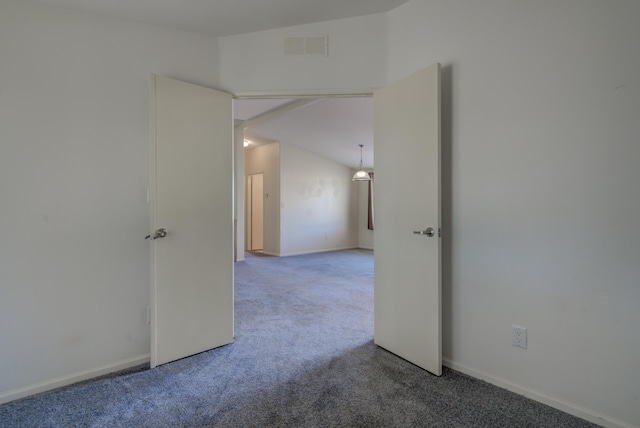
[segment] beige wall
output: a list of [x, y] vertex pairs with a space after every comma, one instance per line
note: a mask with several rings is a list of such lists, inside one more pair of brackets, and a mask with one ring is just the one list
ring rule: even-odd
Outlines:
[[357, 219], [358, 201], [357, 188], [351, 180], [353, 173], [351, 169], [310, 152], [288, 144], [281, 144], [281, 212], [281, 256], [358, 247], [358, 230]]
[[264, 200], [264, 252], [271, 255], [284, 256], [357, 247], [358, 234], [357, 217], [358, 204], [356, 187], [351, 181], [352, 173], [350, 169], [313, 153], [290, 145], [277, 142], [244, 150], [245, 168], [245, 175], [264, 173], [264, 192], [268, 195]]

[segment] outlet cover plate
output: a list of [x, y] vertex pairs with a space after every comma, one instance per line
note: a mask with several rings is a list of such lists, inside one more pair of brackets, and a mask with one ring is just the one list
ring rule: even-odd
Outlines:
[[527, 349], [527, 328], [523, 327], [512, 325], [512, 345], [516, 347], [521, 347], [519, 348]]

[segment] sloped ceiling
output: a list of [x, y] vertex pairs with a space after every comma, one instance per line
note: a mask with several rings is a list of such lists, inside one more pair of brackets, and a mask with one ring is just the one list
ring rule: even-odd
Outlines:
[[[360, 160], [360, 144], [364, 144], [363, 157], [364, 168], [373, 168], [373, 100], [369, 97], [358, 97], [356, 98], [321, 98], [259, 124], [248, 128], [249, 134], [256, 134], [267, 139], [297, 146], [352, 168], [357, 168]], [[234, 118], [247, 120], [286, 105], [295, 100], [236, 100], [234, 104]]]

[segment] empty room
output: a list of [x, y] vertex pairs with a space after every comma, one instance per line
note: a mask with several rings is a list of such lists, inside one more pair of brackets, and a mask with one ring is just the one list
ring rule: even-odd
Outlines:
[[[62, 0], [0, 0], [0, 426], [21, 426], [640, 426], [640, 192], [640, 54], [640, 3], [627, 0], [519, 0], [235, 1], [129, 2]], [[359, 142], [350, 142], [343, 188], [350, 189], [354, 230], [348, 241], [304, 250], [297, 238], [316, 231], [325, 243], [334, 238], [327, 230], [304, 231], [287, 213], [298, 207], [286, 189], [265, 192], [288, 226], [299, 226], [270, 257], [241, 258], [247, 245], [244, 168], [244, 136], [234, 128], [232, 103], [245, 100], [373, 97], [374, 143], [364, 143], [365, 167], [375, 171], [375, 241], [362, 240], [364, 184], [350, 181], [360, 162]], [[275, 300], [258, 269], [307, 260], [270, 287], [293, 291], [289, 302]], [[273, 307], [283, 309], [272, 337], [284, 342], [268, 359], [259, 353], [277, 346], [263, 333], [260, 317]], [[421, 268], [437, 286], [433, 299], [411, 297]], [[303, 153], [287, 145], [278, 158], [294, 172]], [[342, 266], [321, 250], [343, 248], [354, 264]], [[296, 288], [299, 282], [336, 289], [339, 297]], [[414, 221], [412, 216], [422, 207], [436, 207], [434, 219]], [[416, 313], [423, 317], [406, 328], [386, 322], [410, 319]], [[212, 145], [188, 145], [198, 135], [211, 135]], [[417, 140], [436, 142], [437, 152], [422, 152]], [[436, 344], [426, 351], [413, 340], [423, 335]], [[337, 327], [305, 316], [316, 309]], [[326, 283], [306, 277], [307, 271], [324, 272]], [[412, 80], [422, 75], [436, 86], [423, 86]], [[375, 167], [366, 165], [369, 148], [375, 152]], [[435, 302], [436, 310], [420, 311], [421, 305]], [[353, 298], [352, 311], [337, 311]], [[376, 301], [370, 312], [359, 304]]]

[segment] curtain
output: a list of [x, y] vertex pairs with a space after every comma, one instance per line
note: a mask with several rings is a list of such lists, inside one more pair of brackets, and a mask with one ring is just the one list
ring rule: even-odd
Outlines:
[[368, 183], [368, 230], [374, 230], [374, 185], [373, 187], [374, 179], [374, 172], [369, 173], [370, 179]]

